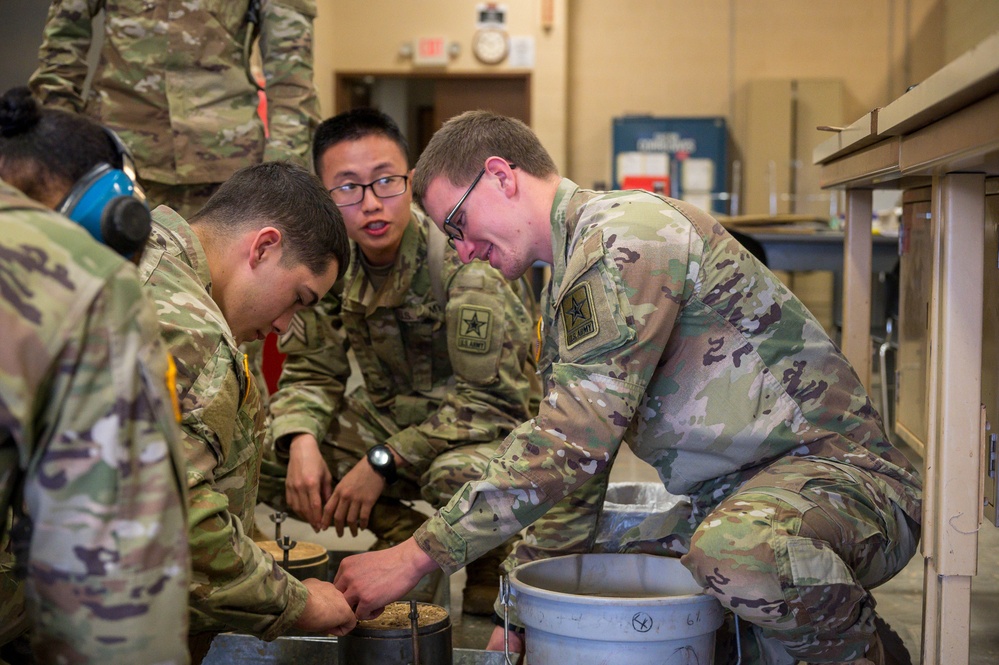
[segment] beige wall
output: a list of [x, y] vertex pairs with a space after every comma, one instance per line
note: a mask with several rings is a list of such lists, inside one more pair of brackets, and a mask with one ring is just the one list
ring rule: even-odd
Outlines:
[[[901, 79], [906, 9], [913, 23], [920, 26], [936, 3], [929, 0], [895, 1], [845, 0], [829, 3], [788, 0], [705, 0], [695, 3], [680, 0], [638, 1], [579, 0], [571, 4], [570, 25], [569, 165], [571, 177], [586, 186], [597, 180], [609, 180], [611, 167], [611, 120], [625, 113], [648, 113], [656, 115], [726, 115], [737, 152], [741, 141], [734, 122], [737, 95], [753, 79], [841, 79], [845, 86], [844, 108], [823, 122], [830, 125], [852, 120], [900, 95], [908, 84]], [[617, 25], [610, 33], [604, 26]], [[935, 57], [936, 68], [944, 63]]]
[[[319, 14], [316, 25], [316, 82], [324, 115], [329, 115], [334, 109], [334, 77], [336, 72], [374, 72], [386, 74], [422, 71], [397, 54], [401, 45], [421, 37], [443, 36], [459, 43], [462, 53], [445, 68], [450, 74], [523, 71], [510, 68], [508, 61], [495, 66], [481, 65], [471, 53], [471, 42], [475, 29], [475, 8], [478, 3], [471, 0], [422, 0], [417, 2], [393, 0], [318, 0]], [[566, 130], [565, 123], [567, 66], [565, 0], [553, 0], [555, 22], [549, 31], [541, 27], [542, 0], [506, 0], [501, 3], [507, 7], [507, 31], [512, 37], [529, 36], [535, 39], [536, 67], [532, 70], [531, 101], [532, 125], [561, 168], [566, 165]]]
[[[584, 185], [610, 180], [611, 118], [629, 113], [694, 116], [718, 115], [733, 119], [737, 91], [750, 80], [763, 78], [838, 79], [844, 83], [844, 119], [830, 118], [829, 123], [852, 120], [890, 101], [999, 28], [999, 1], [985, 0], [726, 0], [554, 0], [555, 25], [549, 32], [540, 26], [542, 0], [506, 0], [510, 35], [532, 35], [536, 41], [536, 65], [532, 73], [532, 124], [566, 175]], [[479, 64], [470, 53], [477, 1], [471, 0], [423, 0], [416, 2], [377, 0], [317, 0], [316, 79], [324, 114], [334, 109], [334, 71], [394, 73], [414, 71], [410, 62], [397, 56], [399, 45], [421, 36], [442, 35], [461, 44], [462, 54], [445, 69], [453, 73], [474, 73], [495, 70]]]

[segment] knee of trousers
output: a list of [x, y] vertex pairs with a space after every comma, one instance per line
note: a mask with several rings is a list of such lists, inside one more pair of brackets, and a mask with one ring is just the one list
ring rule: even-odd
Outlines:
[[748, 493], [730, 498], [717, 507], [695, 530], [689, 553], [682, 557], [682, 562], [702, 587], [740, 617], [755, 624], [778, 631], [813, 630], [820, 632], [835, 632], [838, 626], [852, 625], [868, 594], [831, 544], [812, 528], [809, 513], [819, 509], [799, 495], [777, 493]]
[[476, 450], [474, 446], [464, 446], [440, 454], [434, 459], [419, 480], [422, 498], [435, 507], [445, 505], [457, 491], [467, 482], [478, 479], [485, 470], [490, 458]]

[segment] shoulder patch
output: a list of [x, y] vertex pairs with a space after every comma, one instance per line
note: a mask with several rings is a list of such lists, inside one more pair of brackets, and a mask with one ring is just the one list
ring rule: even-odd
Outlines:
[[461, 305], [459, 312], [458, 329], [456, 339], [457, 348], [462, 351], [480, 354], [489, 353], [490, 347], [492, 320], [492, 312], [487, 308], [469, 305]]
[[599, 323], [594, 313], [592, 293], [588, 282], [583, 282], [570, 291], [561, 302], [560, 311], [565, 337], [566, 348], [571, 349], [575, 346], [599, 334]]

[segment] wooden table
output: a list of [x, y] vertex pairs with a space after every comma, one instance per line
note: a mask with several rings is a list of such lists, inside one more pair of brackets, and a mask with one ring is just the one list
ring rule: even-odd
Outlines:
[[844, 255], [844, 312], [843, 351], [859, 368], [869, 361], [872, 189], [904, 189], [931, 186], [932, 270], [929, 315], [929, 350], [928, 431], [925, 452], [922, 552], [925, 558], [922, 662], [926, 665], [952, 665], [968, 662], [971, 580], [977, 571], [978, 530], [981, 524], [982, 496], [978, 480], [983, 472], [982, 333], [986, 178], [999, 175], [999, 36], [998, 32], [887, 106], [868, 114], [814, 150], [814, 162], [822, 165], [821, 186], [846, 189], [847, 215]]

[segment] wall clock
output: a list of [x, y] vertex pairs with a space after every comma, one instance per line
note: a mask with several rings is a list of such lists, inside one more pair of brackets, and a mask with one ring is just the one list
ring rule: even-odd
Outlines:
[[509, 52], [509, 37], [504, 30], [497, 28], [484, 28], [477, 31], [473, 37], [472, 44], [472, 50], [476, 58], [484, 64], [498, 64], [506, 58]]

